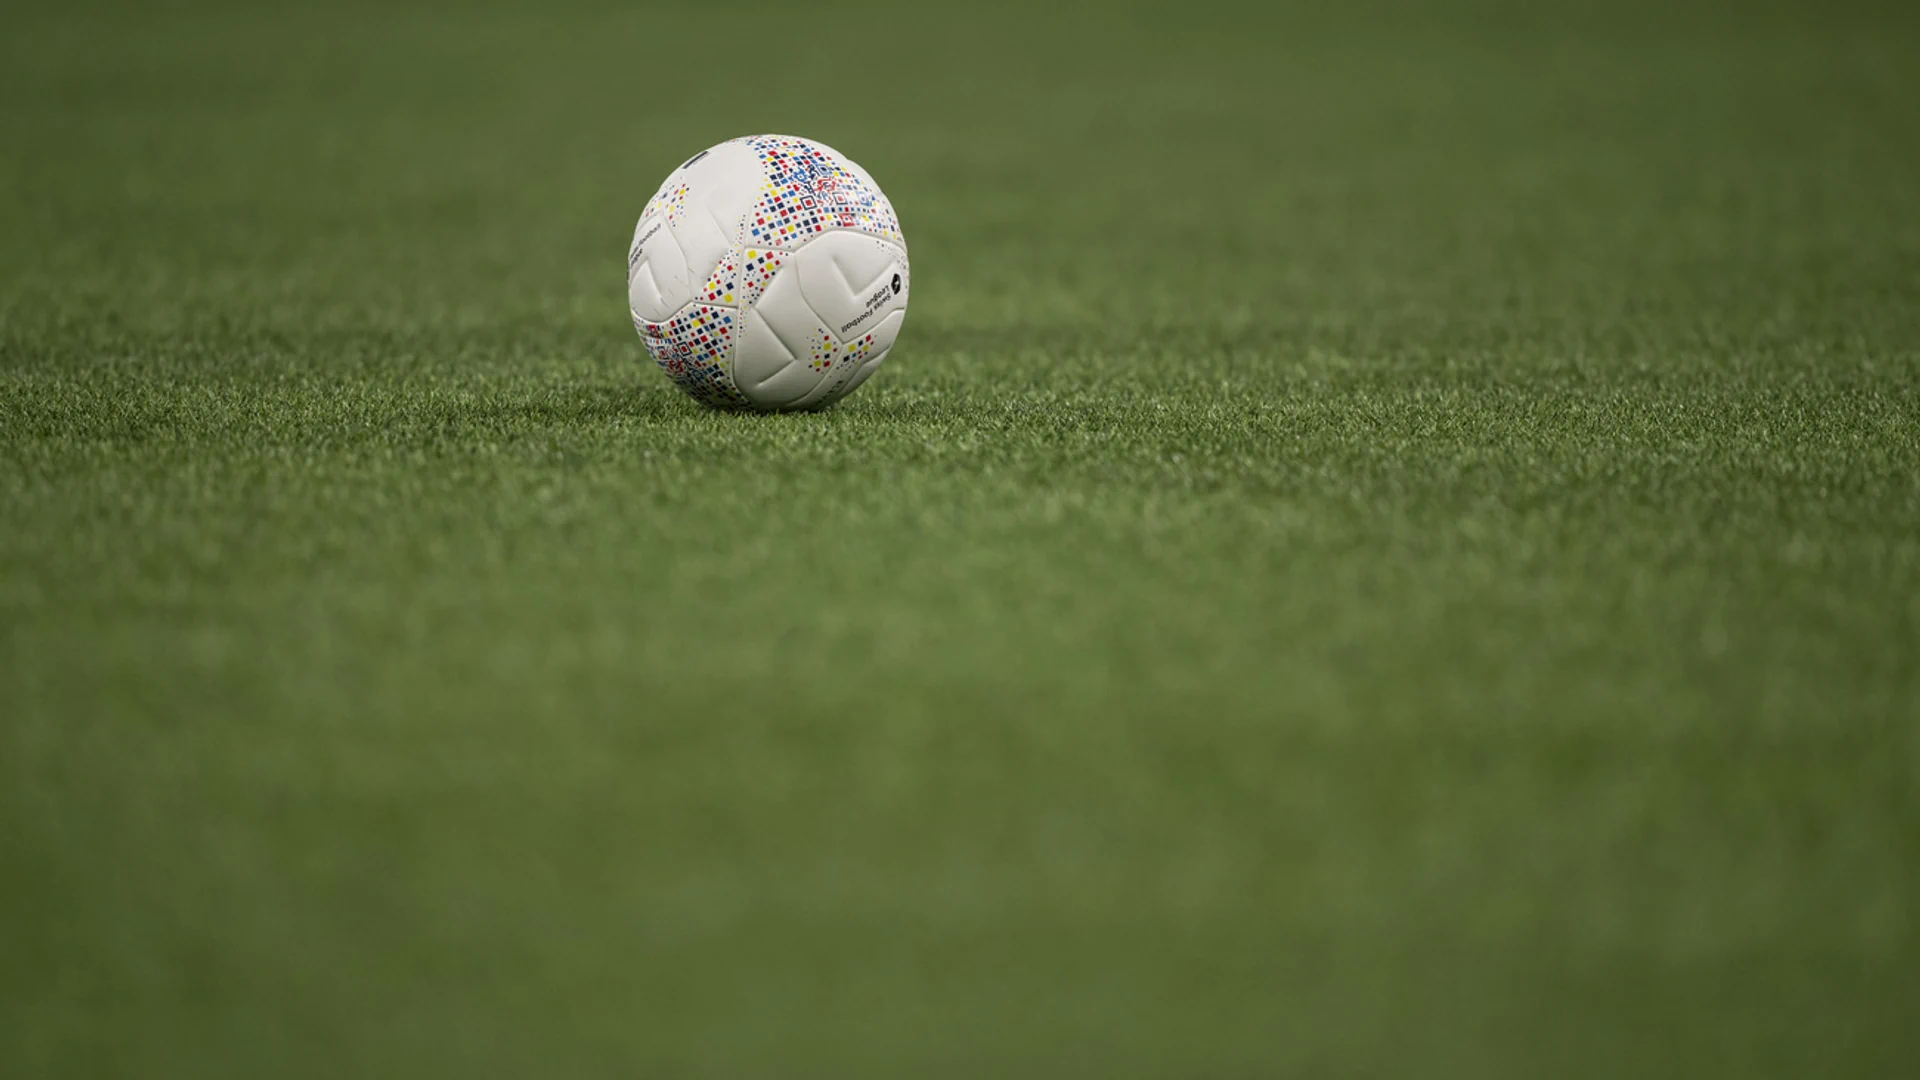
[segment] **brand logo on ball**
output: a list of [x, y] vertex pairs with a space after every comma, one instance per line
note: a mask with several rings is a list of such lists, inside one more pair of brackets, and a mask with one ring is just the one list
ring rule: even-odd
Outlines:
[[893, 294], [897, 295], [901, 293], [903, 286], [902, 277], [896, 273], [893, 277], [891, 283], [891, 289]]

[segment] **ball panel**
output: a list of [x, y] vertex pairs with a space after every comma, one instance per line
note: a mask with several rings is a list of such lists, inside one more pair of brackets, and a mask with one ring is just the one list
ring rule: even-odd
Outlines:
[[742, 221], [764, 179], [758, 161], [743, 148], [725, 143], [681, 170], [682, 178], [677, 187], [685, 188], [685, 194], [670, 203], [667, 215], [668, 226], [685, 255], [690, 283], [697, 285], [709, 279], [728, 251], [739, 245]]
[[817, 386], [838, 354], [837, 343], [806, 302], [791, 267], [777, 275], [756, 304], [746, 312], [743, 329], [734, 357], [735, 384], [755, 405], [765, 408], [788, 408]]
[[797, 272], [800, 287], [810, 307], [843, 342], [862, 336], [894, 310], [904, 308], [906, 302], [905, 253], [890, 243], [856, 232], [836, 232], [817, 237], [794, 254], [792, 272]]
[[730, 245], [730, 239], [706, 211], [704, 205], [699, 211], [685, 216], [679, 224], [668, 226], [685, 256], [688, 282], [697, 285], [708, 279]]
[[629, 259], [629, 299], [631, 312], [638, 317], [653, 322], [663, 321], [686, 306], [691, 299], [686, 258], [663, 217], [642, 218], [637, 228]]
[[749, 312], [739, 346], [749, 360], [735, 368], [738, 390], [754, 408], [771, 411], [791, 408], [818, 386], [821, 375], [785, 351], [785, 347], [757, 312]]
[[905, 312], [894, 312], [870, 333], [862, 335], [856, 340], [838, 346], [839, 354], [833, 367], [817, 386], [802, 399], [794, 403], [793, 408], [817, 409], [829, 406], [848, 395], [875, 372], [897, 335]]

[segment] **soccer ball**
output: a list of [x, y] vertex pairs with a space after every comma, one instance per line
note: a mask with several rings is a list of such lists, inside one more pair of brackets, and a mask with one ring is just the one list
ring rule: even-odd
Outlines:
[[710, 406], [768, 411], [821, 408], [850, 393], [873, 374], [900, 333], [910, 295], [908, 251], [894, 210], [869, 174], [829, 146], [791, 136], [762, 135], [728, 141], [695, 155], [668, 177], [640, 215], [628, 256], [628, 292], [631, 317], [650, 356], [682, 390]]

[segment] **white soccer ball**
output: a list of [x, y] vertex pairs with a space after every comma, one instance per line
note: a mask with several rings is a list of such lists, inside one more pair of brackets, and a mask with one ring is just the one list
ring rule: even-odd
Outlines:
[[821, 408], [845, 396], [872, 375], [899, 335], [910, 295], [909, 253], [890, 202], [864, 170], [829, 146], [791, 136], [767, 135], [735, 139], [697, 154], [669, 176], [641, 214], [628, 255], [629, 312], [650, 356], [680, 388], [711, 407], [772, 410]]

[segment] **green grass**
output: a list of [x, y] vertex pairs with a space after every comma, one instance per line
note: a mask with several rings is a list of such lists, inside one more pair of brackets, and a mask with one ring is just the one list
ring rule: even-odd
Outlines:
[[[1889, 5], [1322, 5], [1283, 12], [1198, 1], [1069, 11], [1035, 3], [852, 5], [711, 20], [706, 5], [313, 11], [56, 4], [6, 16], [0, 70], [0, 1071], [10, 1077], [939, 1076], [1912, 1076], [1920, 1055], [1920, 87], [1920, 22]], [[769, 129], [833, 142], [887, 186], [913, 245], [916, 299], [900, 344], [874, 381], [830, 413], [766, 418], [703, 412], [647, 363], [621, 304], [623, 246], [659, 177], [707, 143]]]

